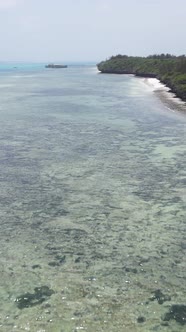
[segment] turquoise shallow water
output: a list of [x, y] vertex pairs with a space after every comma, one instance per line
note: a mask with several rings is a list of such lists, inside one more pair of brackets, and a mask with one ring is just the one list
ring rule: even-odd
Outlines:
[[82, 330], [89, 332], [105, 332], [186, 331], [183, 312], [179, 321], [177, 313], [172, 317], [168, 314], [173, 305], [186, 305], [186, 267], [185, 205], [186, 201], [185, 146], [186, 113], [176, 111], [172, 112], [144, 82], [131, 76], [104, 75], [98, 74], [94, 66], [70, 66], [64, 70], [46, 70], [41, 68], [1, 71], [0, 86], [0, 217], [1, 224], [0, 243], [1, 274], [0, 283], [0, 330], [10, 332], [16, 331], [49, 332], [72, 332]]

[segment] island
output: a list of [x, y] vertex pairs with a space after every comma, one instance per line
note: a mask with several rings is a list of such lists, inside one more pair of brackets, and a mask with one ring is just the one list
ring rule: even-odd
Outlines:
[[175, 95], [184, 101], [186, 101], [186, 56], [184, 55], [177, 56], [169, 54], [152, 55], [145, 57], [131, 56], [123, 55], [119, 55], [113, 56], [108, 59], [97, 64], [97, 68], [101, 73], [120, 74], [132, 74], [136, 76], [154, 78], [158, 79], [169, 88], [171, 92], [175, 93]]
[[67, 65], [57, 64], [49, 64], [44, 67], [46, 68], [58, 68], [56, 69], [61, 68], [67, 68], [68, 66]]

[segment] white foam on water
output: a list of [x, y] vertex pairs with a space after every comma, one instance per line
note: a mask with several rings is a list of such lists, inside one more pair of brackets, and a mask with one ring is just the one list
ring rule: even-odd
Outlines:
[[144, 84], [145, 82], [153, 91], [160, 90], [169, 91], [170, 89], [162, 83], [160, 82], [161, 81], [155, 78], [145, 78], [144, 80]]
[[23, 74], [25, 75], [14, 75], [11, 77], [16, 78], [25, 78], [32, 77], [30, 78], [35, 77], [39, 75], [27, 75]]
[[[150, 91], [156, 92], [160, 92], [162, 97], [169, 102], [170, 102], [175, 105], [185, 106], [186, 105], [184, 101], [183, 101], [172, 92], [170, 90], [167, 86], [160, 82], [161, 81], [155, 78], [144, 78], [143, 81], [146, 85], [147, 86], [152, 90]], [[173, 111], [172, 107], [171, 109], [170, 107], [171, 111]]]

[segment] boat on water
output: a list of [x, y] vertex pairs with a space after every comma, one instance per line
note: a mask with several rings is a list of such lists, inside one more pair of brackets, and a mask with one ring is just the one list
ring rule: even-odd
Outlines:
[[67, 68], [67, 65], [57, 64], [49, 64], [44, 67], [46, 68]]

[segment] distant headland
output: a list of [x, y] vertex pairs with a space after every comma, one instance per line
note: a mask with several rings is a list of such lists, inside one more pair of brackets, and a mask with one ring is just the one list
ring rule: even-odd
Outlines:
[[178, 97], [184, 101], [186, 101], [186, 55], [176, 56], [170, 54], [166, 54], [156, 55], [157, 54], [146, 57], [136, 57], [124, 55], [117, 55], [110, 58], [97, 64], [98, 70], [103, 73], [122, 74], [134, 74], [135, 76], [155, 78], [159, 79], [159, 80], [169, 88], [171, 92], [175, 93], [177, 97]]
[[67, 65], [57, 64], [49, 64], [44, 67], [46, 68], [67, 68], [68, 66]]

